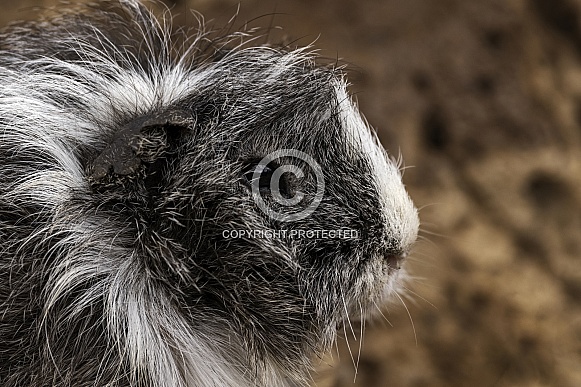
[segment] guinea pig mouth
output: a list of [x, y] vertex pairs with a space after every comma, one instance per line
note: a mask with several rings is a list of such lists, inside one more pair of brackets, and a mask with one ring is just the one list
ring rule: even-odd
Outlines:
[[342, 331], [346, 323], [359, 322], [369, 318], [374, 318], [378, 316], [375, 310], [388, 302], [399, 289], [398, 283], [402, 275], [406, 276], [404, 271], [400, 271], [406, 258], [409, 253], [400, 251], [391, 250], [378, 255], [375, 255], [370, 268], [372, 272], [364, 286], [366, 290], [362, 292], [355, 292], [359, 295], [353, 298], [348, 298], [342, 312], [347, 313], [335, 323], [337, 331]]

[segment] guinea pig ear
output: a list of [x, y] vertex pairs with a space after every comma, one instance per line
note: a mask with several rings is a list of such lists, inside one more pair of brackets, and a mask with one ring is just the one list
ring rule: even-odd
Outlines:
[[115, 135], [107, 147], [97, 156], [89, 167], [89, 178], [94, 183], [98, 183], [110, 176], [118, 178], [129, 177], [137, 173], [144, 164], [153, 164], [161, 158], [166, 156], [176, 144], [195, 124], [195, 117], [190, 113], [182, 111], [168, 111], [161, 114], [141, 116], [124, 125]]

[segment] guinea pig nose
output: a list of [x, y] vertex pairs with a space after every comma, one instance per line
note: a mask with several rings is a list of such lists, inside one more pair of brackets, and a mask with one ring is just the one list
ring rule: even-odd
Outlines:
[[407, 256], [407, 253], [399, 253], [389, 252], [384, 256], [388, 266], [393, 269], [399, 270], [401, 267], [402, 262], [404, 261]]

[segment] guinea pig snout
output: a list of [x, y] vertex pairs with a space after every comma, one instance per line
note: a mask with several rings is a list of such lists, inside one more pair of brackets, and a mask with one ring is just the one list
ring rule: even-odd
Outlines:
[[389, 268], [395, 270], [399, 270], [401, 267], [403, 262], [407, 256], [407, 253], [387, 252], [389, 253], [384, 254], [384, 259], [386, 262]]

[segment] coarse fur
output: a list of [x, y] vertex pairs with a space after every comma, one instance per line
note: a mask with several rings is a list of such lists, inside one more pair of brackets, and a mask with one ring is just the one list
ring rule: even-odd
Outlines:
[[[341, 70], [316, 64], [316, 56], [308, 50], [248, 44], [253, 40], [241, 33], [213, 37], [201, 27], [191, 36], [173, 32], [167, 18], [158, 19], [140, 3], [128, 0], [106, 2], [35, 23], [18, 24], [5, 29], [0, 37], [0, 308], [0, 384], [5, 387], [40, 386], [290, 386], [307, 384], [312, 359], [332, 347], [338, 327], [353, 316], [364, 317], [396, 291], [404, 273], [397, 267], [417, 237], [418, 215], [402, 184], [398, 164], [389, 158], [357, 111], [346, 90]], [[295, 149], [310, 155], [322, 168], [325, 186], [323, 198], [311, 216], [285, 223], [262, 212], [251, 195], [249, 174], [260, 159], [278, 149]], [[358, 238], [225, 238], [225, 230], [357, 230]], [[304, 161], [288, 157], [282, 161], [307, 171], [301, 179], [288, 177], [282, 189], [312, 198], [318, 186]], [[298, 211], [308, 204], [307, 199], [285, 210]], [[270, 205], [277, 206], [267, 188], [262, 193]]]

